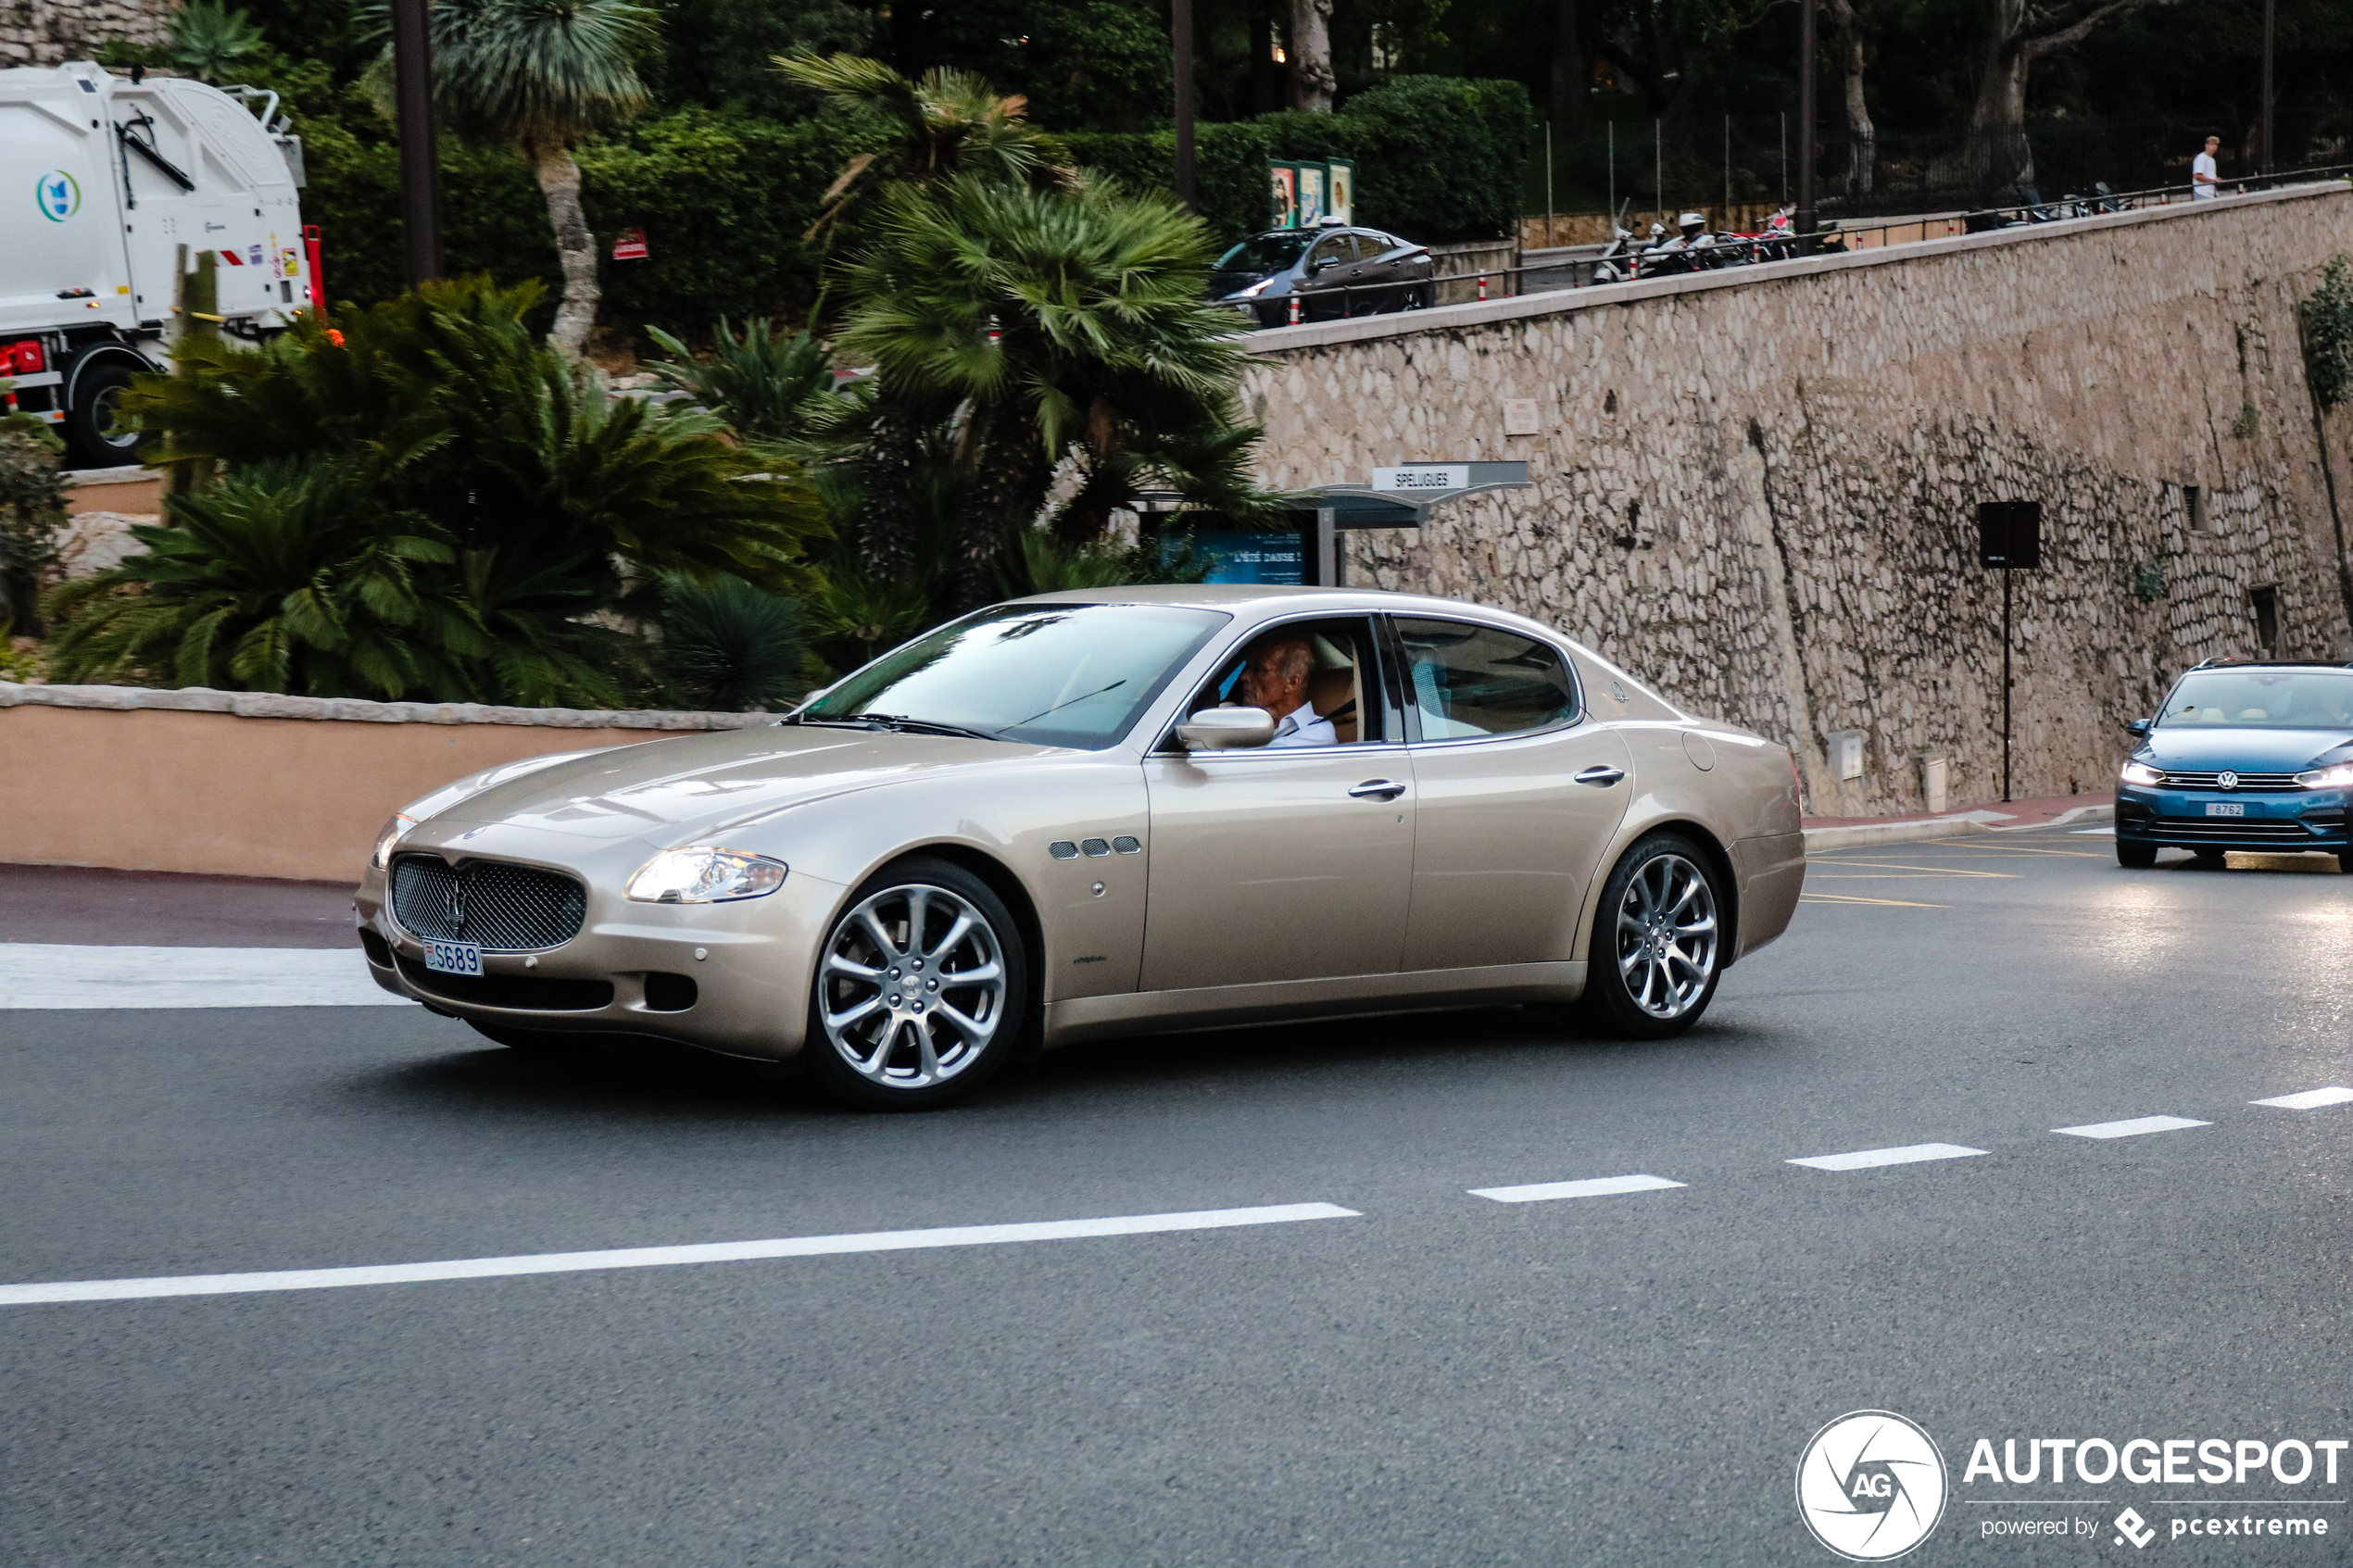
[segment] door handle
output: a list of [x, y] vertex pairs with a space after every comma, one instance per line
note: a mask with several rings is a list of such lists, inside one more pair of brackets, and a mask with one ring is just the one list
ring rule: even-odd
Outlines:
[[1574, 782], [1599, 787], [1608, 787], [1623, 780], [1626, 775], [1624, 771], [1610, 765], [1603, 764], [1586, 768], [1574, 775]]
[[1403, 794], [1407, 786], [1403, 784], [1384, 779], [1365, 781], [1353, 787], [1347, 792], [1353, 798], [1391, 801]]

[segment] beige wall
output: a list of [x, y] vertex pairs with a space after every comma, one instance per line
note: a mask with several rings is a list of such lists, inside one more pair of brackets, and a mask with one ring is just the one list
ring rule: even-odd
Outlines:
[[[2020, 797], [2106, 788], [2127, 743], [2119, 721], [2148, 715], [2171, 675], [2207, 657], [2257, 652], [2253, 593], [2276, 599], [2283, 657], [2353, 659], [2353, 582], [2341, 572], [2353, 495], [2353, 410], [2330, 414], [2324, 454], [2299, 354], [2296, 312], [2330, 256], [2353, 249], [2353, 197], [2342, 183], [1848, 256], [1252, 334], [1250, 409], [1267, 428], [1259, 477], [1276, 489], [1365, 481], [1376, 464], [1525, 458], [1533, 485], [1440, 506], [1422, 530], [1353, 533], [1350, 582], [1475, 598], [1553, 622], [1702, 711], [1793, 743], [1820, 815], [1867, 815], [1921, 807], [1918, 751], [1947, 753], [1956, 805], [2000, 796], [2001, 581], [1977, 563], [1974, 507], [1984, 499], [2045, 502], [2045, 569], [2016, 576], [2015, 769]], [[1868, 734], [1866, 777], [1842, 785], [1827, 761], [1826, 736], [1853, 729]], [[1540, 431], [1505, 435], [1505, 400], [1533, 401]]]
[[0, 860], [354, 882], [381, 824], [399, 807], [456, 777], [529, 756], [663, 739], [661, 731], [490, 724], [396, 723], [252, 718], [222, 713], [27, 706], [0, 708]]

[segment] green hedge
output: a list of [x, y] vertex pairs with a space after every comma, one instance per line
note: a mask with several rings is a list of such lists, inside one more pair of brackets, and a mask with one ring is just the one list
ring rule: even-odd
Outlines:
[[[1266, 165], [1269, 158], [1354, 158], [1357, 219], [1423, 243], [1507, 235], [1517, 223], [1532, 112], [1527, 89], [1520, 82], [1407, 76], [1358, 95], [1333, 115], [1285, 111], [1247, 121], [1202, 126], [1197, 133], [1196, 164], [1201, 212], [1223, 244], [1265, 227], [1268, 207]], [[1140, 189], [1168, 190], [1174, 180], [1174, 133], [1076, 134], [1063, 138], [1081, 162]]]

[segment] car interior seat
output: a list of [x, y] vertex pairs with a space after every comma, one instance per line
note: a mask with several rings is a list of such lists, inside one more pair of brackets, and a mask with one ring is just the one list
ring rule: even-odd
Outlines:
[[1360, 738], [1361, 690], [1358, 662], [1324, 633], [1315, 635], [1315, 666], [1309, 673], [1306, 693], [1308, 701], [1317, 715], [1332, 722], [1339, 744], [1353, 744]]

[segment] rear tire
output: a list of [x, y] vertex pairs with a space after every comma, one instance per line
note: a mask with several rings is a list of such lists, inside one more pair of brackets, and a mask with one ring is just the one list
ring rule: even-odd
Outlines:
[[116, 408], [121, 392], [131, 385], [134, 371], [120, 362], [94, 365], [78, 379], [73, 405], [67, 410], [63, 427], [70, 456], [78, 466], [102, 468], [138, 464], [148, 439], [143, 433], [114, 430]]
[[2154, 866], [2158, 856], [2158, 847], [2154, 845], [2131, 842], [2119, 839], [2114, 847], [2119, 865], [2130, 869], [2149, 869]]
[[1423, 310], [1432, 307], [1432, 291], [1429, 285], [1419, 285], [1404, 291], [1403, 308], [1407, 311]]
[[1026, 1014], [1032, 972], [1022, 930], [1000, 897], [975, 875], [947, 860], [915, 855], [884, 869], [854, 890], [820, 947], [802, 1053], [811, 1078], [833, 1098], [856, 1110], [912, 1110], [943, 1107], [974, 1092], [997, 1073], [1017, 1048]]
[[1711, 1002], [1722, 969], [1723, 895], [1706, 856], [1691, 841], [1669, 832], [1646, 836], [1628, 850], [1609, 875], [1596, 910], [1580, 1013], [1593, 1032], [1615, 1037], [1655, 1041], [1680, 1035], [1698, 1021]]

